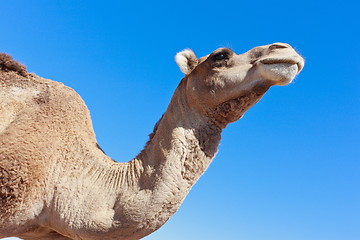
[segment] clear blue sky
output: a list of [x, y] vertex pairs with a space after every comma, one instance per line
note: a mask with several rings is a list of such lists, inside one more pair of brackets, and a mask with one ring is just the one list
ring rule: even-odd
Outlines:
[[183, 76], [173, 59], [177, 51], [191, 47], [199, 57], [207, 54], [219, 47], [228, 46], [238, 53], [242, 53], [256, 46], [279, 42], [290, 43], [306, 60], [304, 71], [289, 86], [272, 88], [259, 103], [246, 113], [243, 119], [229, 126], [224, 132], [218, 154], [208, 170], [194, 187], [179, 210], [160, 230], [145, 238], [147, 240], [214, 239], [249, 240], [355, 240], [360, 239], [360, 70], [360, 36], [359, 3], [355, 1], [238, 1], [102, 1], [0, 1], [0, 51], [8, 53], [26, 65], [29, 71], [72, 87], [82, 96], [90, 110], [98, 142], [109, 156], [121, 162], [129, 161], [142, 149], [153, 126], [165, 110], [178, 83]]

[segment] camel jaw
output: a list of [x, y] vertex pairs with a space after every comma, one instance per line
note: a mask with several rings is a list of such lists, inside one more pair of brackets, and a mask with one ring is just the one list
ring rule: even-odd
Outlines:
[[207, 111], [207, 115], [215, 125], [222, 129], [226, 127], [230, 123], [234, 122], [241, 118], [245, 113], [250, 108], [259, 101], [270, 87], [271, 86], [262, 83], [255, 86], [249, 91], [245, 94], [241, 94], [239, 97], [230, 99], [218, 105], [212, 109]]

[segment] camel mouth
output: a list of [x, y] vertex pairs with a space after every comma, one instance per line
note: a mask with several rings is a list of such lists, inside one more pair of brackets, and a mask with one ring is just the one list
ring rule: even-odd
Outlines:
[[269, 81], [274, 85], [284, 86], [292, 82], [296, 76], [302, 69], [304, 65], [304, 60], [300, 57], [278, 58], [274, 58], [270, 57], [270, 58], [261, 59], [259, 62], [261, 63], [261, 70], [263, 77]]
[[266, 65], [280, 64], [289, 65], [296, 65], [298, 70], [298, 73], [303, 69], [304, 65], [304, 61], [302, 60], [294, 59], [290, 58], [284, 59], [286, 58], [268, 58], [260, 60], [260, 62]]

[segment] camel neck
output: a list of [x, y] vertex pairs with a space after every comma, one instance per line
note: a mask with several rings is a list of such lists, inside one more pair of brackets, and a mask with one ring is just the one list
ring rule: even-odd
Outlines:
[[143, 164], [145, 173], [150, 172], [154, 173], [158, 176], [168, 175], [174, 177], [176, 181], [185, 181], [191, 187], [208, 167], [216, 152], [221, 138], [221, 129], [216, 126], [211, 120], [190, 107], [186, 98], [185, 88], [180, 85], [175, 92], [167, 110], [158, 124], [157, 128], [152, 135], [150, 140], [146, 145], [144, 149], [137, 157]]
[[[115, 215], [114, 219], [121, 229], [121, 221], [130, 224], [139, 237], [145, 236], [162, 226], [178, 209], [193, 185], [209, 166], [217, 150], [220, 139], [221, 130], [204, 117], [189, 107], [186, 99], [185, 89], [179, 86], [175, 92], [167, 110], [159, 123], [157, 128], [152, 137], [143, 150], [137, 157], [123, 166], [121, 175], [133, 176], [133, 178], [123, 191], [121, 185], [115, 205]], [[125, 212], [129, 213], [126, 215], [122, 214]]]

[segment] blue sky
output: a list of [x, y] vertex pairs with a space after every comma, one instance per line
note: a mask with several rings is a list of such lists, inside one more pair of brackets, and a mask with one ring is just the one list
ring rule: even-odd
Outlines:
[[359, 4], [355, 1], [225, 1], [22, 1], [1, 1], [0, 12], [0, 51], [8, 53], [26, 65], [29, 71], [72, 87], [82, 96], [90, 110], [98, 142], [108, 155], [120, 162], [131, 160], [142, 148], [155, 123], [166, 109], [174, 90], [183, 76], [174, 61], [174, 54], [185, 48], [191, 48], [200, 57], [222, 46], [231, 47], [236, 53], [243, 53], [256, 46], [279, 42], [290, 43], [306, 60], [305, 68], [291, 85], [284, 87], [272, 87], [262, 100], [245, 114], [244, 118], [225, 129], [218, 154], [208, 170], [193, 188], [180, 209], [161, 229], [144, 239], [149, 240], [181, 239], [308, 240], [360, 240], [360, 125], [360, 78], [360, 37]]

